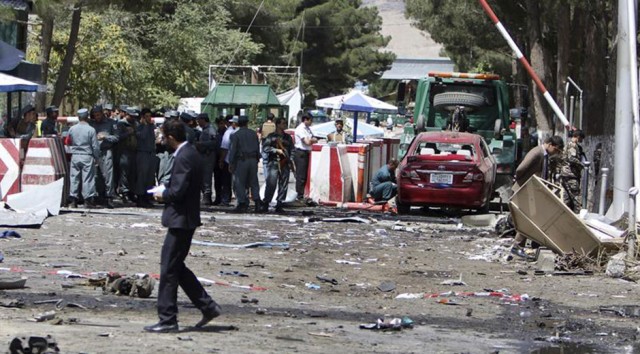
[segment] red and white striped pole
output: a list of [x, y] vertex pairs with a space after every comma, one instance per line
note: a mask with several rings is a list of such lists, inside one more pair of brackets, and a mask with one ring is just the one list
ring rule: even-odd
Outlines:
[[543, 95], [555, 113], [562, 122], [565, 127], [570, 130], [571, 126], [564, 114], [550, 94], [518, 47], [489, 5], [486, 0], [479, 0], [479, 2], [498, 30], [502, 35], [516, 55], [517, 58], [524, 67], [528, 74], [534, 81], [539, 90]]

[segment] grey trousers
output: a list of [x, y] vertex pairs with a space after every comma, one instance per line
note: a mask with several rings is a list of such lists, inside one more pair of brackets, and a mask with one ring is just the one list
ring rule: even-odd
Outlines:
[[85, 200], [96, 196], [95, 179], [95, 164], [93, 156], [84, 154], [73, 154], [71, 159], [70, 168], [70, 196], [77, 199], [78, 197], [80, 185], [82, 184], [82, 195]]
[[110, 198], [114, 197], [115, 192], [113, 164], [113, 154], [111, 150], [105, 150], [100, 152], [100, 156], [98, 160], [98, 171], [96, 175], [96, 186], [98, 194], [102, 197]]

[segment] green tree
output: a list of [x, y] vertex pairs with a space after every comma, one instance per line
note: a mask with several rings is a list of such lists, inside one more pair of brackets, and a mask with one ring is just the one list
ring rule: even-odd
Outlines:
[[[605, 114], [608, 80], [606, 59], [609, 55], [608, 38], [612, 38], [612, 0], [601, 1], [593, 0], [582, 1], [574, 0], [493, 0], [490, 4], [547, 88], [561, 105], [563, 100], [566, 77], [570, 76], [590, 90], [585, 103], [585, 117], [587, 132], [593, 134], [602, 132]], [[555, 127], [549, 106], [528, 77], [523, 72], [521, 65], [514, 62], [514, 57], [506, 42], [497, 31], [476, 0], [460, 0], [456, 1], [438, 0], [427, 1], [407, 0], [407, 13], [420, 29], [428, 31], [437, 42], [442, 43], [448, 56], [452, 58], [461, 71], [473, 71], [478, 68], [498, 73], [516, 82], [529, 84], [532, 106], [530, 112], [534, 113], [539, 129], [549, 131]]]
[[82, 20], [74, 22], [68, 11], [56, 17], [56, 26], [52, 41], [52, 54], [49, 61], [51, 78], [59, 82], [64, 71], [64, 61], [71, 46], [68, 34], [75, 23], [79, 23], [77, 41], [72, 47], [74, 52], [69, 72], [69, 78], [62, 89], [58, 86], [53, 95], [61, 93], [74, 105], [89, 105], [99, 101], [144, 105], [157, 107], [177, 105], [179, 97], [204, 95], [208, 92], [207, 81], [208, 65], [233, 60], [249, 63], [251, 58], [260, 52], [261, 46], [253, 42], [250, 37], [236, 30], [227, 28], [229, 15], [223, 7], [221, 1], [211, 0], [204, 2], [185, 0], [171, 1], [158, 0], [149, 2], [137, 1], [112, 1], [104, 3], [88, 1], [82, 11]]
[[245, 30], [257, 12], [253, 26], [249, 30], [254, 40], [265, 45], [265, 51], [256, 57], [259, 64], [280, 65], [297, 65], [302, 67], [305, 105], [313, 106], [315, 99], [342, 93], [355, 84], [359, 80], [366, 82], [375, 81], [394, 59], [394, 54], [380, 51], [390, 40], [380, 35], [382, 21], [375, 7], [363, 7], [360, 0], [319, 0], [307, 1], [275, 0], [258, 10], [261, 0], [237, 0], [227, 2], [227, 7], [232, 9], [233, 23], [240, 25], [241, 29]]

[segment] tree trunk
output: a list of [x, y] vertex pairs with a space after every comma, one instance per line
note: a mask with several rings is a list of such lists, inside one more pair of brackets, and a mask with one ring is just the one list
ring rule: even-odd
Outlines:
[[[49, 16], [42, 16], [41, 43], [41, 67], [42, 83], [47, 86], [48, 82], [48, 76], [50, 55], [52, 46], [52, 40], [54, 25], [53, 17]], [[46, 106], [47, 92], [39, 92], [37, 95], [37, 112], [43, 112]]]
[[75, 47], [77, 42], [81, 18], [82, 2], [80, 1], [74, 5], [74, 10], [72, 15], [72, 19], [70, 33], [65, 55], [55, 86], [52, 102], [53, 105], [60, 106], [65, 94], [68, 80], [71, 71], [76, 49]]
[[[583, 127], [587, 135], [613, 134], [615, 130], [615, 119], [614, 114], [607, 120], [607, 90], [608, 72], [607, 67], [613, 65], [615, 69], [615, 57], [608, 60], [609, 51], [607, 38], [610, 34], [608, 30], [611, 26], [609, 19], [606, 14], [606, 5], [593, 5], [585, 10], [588, 14], [583, 36], [585, 45], [583, 54], [585, 63], [581, 66], [582, 70], [581, 76], [584, 81], [585, 99], [584, 104]], [[615, 70], [613, 70], [613, 85], [609, 86], [611, 89], [610, 94], [615, 98]], [[615, 103], [611, 106], [615, 107]]]
[[[569, 62], [572, 36], [568, 35], [571, 33], [571, 8], [569, 4], [563, 1], [557, 5], [557, 48], [556, 91], [555, 95], [557, 104], [564, 109], [567, 114], [567, 119], [569, 119], [570, 107], [565, 107], [564, 101], [565, 99], [565, 88], [569, 74]], [[562, 129], [562, 123], [559, 128]], [[569, 99], [567, 102], [570, 103]]]
[[[542, 82], [546, 84], [547, 80], [545, 66], [545, 57], [542, 42], [542, 34], [540, 21], [541, 17], [540, 5], [538, 0], [527, 0], [527, 17], [528, 37], [530, 49], [530, 62], [532, 67]], [[531, 79], [533, 89], [532, 92], [532, 112], [535, 118], [538, 130], [541, 133], [538, 138], [542, 139], [551, 133], [551, 121], [548, 111], [548, 105], [545, 99]]]

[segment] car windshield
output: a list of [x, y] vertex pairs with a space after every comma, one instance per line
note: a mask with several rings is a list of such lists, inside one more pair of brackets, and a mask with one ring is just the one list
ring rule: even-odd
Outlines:
[[474, 146], [470, 144], [456, 143], [430, 142], [421, 142], [417, 147], [414, 153], [416, 155], [446, 155], [453, 154], [469, 156], [473, 156], [476, 154]]

